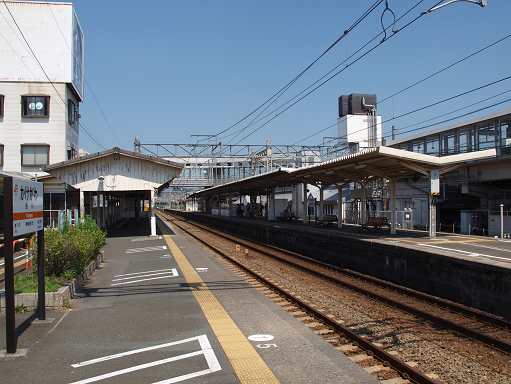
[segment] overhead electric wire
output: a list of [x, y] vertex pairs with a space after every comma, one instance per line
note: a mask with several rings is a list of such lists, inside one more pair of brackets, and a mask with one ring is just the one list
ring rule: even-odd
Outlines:
[[436, 105], [449, 101], [454, 99], [468, 94], [496, 84], [506, 80], [511, 79], [511, 76], [509, 76], [496, 81], [495, 81], [473, 89], [459, 94], [428, 105], [405, 113], [387, 120], [381, 122], [380, 124], [395, 120], [402, 117], [418, 112]]
[[[33, 58], [39, 66], [40, 68], [59, 97], [65, 107], [67, 104], [58, 91], [53, 83], [50, 79], [28, 42], [11, 12], [4, 0], [2, 0], [3, 3], [10, 15], [27, 46], [31, 53]], [[79, 122], [78, 122], [81, 127], [84, 128], [84, 131], [100, 148], [107, 149], [95, 139], [91, 133], [87, 132], [87, 129]], [[13, 47], [9, 45], [13, 50], [19, 59], [19, 57]], [[29, 70], [32, 74], [35, 78], [35, 75]], [[65, 111], [64, 107], [63, 109], [64, 113]], [[40, 84], [42, 82], [38, 81]], [[5, 41], [5, 36], [4, 39]]]
[[[346, 30], [344, 32], [342, 36], [340, 37], [326, 50], [304, 70], [290, 82], [259, 107], [241, 120], [235, 124], [228, 128], [215, 135], [218, 136], [232, 128], [248, 118], [250, 116], [274, 99], [276, 100], [285, 92], [307, 71], [322, 57], [330, 50], [360, 23], [364, 19], [380, 4], [384, 1], [382, 0], [377, 0], [368, 10], [367, 9], [361, 17]], [[256, 121], [252, 120], [252, 122], [247, 125], [243, 128], [235, 132], [223, 137], [226, 138], [230, 136], [235, 135], [228, 143], [230, 143], [236, 136], [242, 132], [251, 125], [255, 124], [266, 117], [273, 113], [273, 112]], [[258, 116], [257, 114], [256, 118], [260, 116], [273, 102], [272, 101]], [[290, 102], [289, 101], [283, 105], [283, 106]], [[203, 150], [199, 155], [204, 152]]]
[[[507, 77], [503, 78], [473, 89], [461, 93], [450, 97], [416, 109], [405, 113], [400, 115], [378, 123], [378, 125], [392, 121], [400, 118], [423, 110], [443, 103], [468, 94], [499, 83], [503, 81], [511, 79], [511, 75]], [[291, 145], [296, 145], [301, 142], [337, 125], [333, 124]], [[487, 99], [480, 101], [479, 103], [486, 101], [490, 99], [511, 91], [505, 91], [505, 92], [495, 95]], [[351, 133], [357, 133], [365, 131], [368, 128], [362, 128], [358, 130]], [[339, 136], [338, 139], [342, 139], [347, 137]], [[444, 116], [446, 115], [437, 116], [437, 117], [433, 119]], [[382, 136], [387, 138], [388, 136]], [[466, 107], [460, 109], [465, 109]], [[450, 112], [449, 114], [454, 112]]]
[[304, 74], [319, 60], [350, 32], [364, 19], [379, 5], [384, 1], [382, 0], [378, 0], [367, 10], [366, 10], [362, 16], [346, 30], [344, 32], [337, 40], [306, 68], [292, 80], [271, 97], [260, 106], [242, 119], [241, 120], [220, 132], [215, 136], [217, 136], [229, 130], [240, 123], [245, 120], [267, 104], [271, 101], [279, 97], [284, 93]]
[[407, 87], [381, 100], [380, 103], [381, 103], [407, 90], [413, 87], [446, 70], [460, 63], [477, 54], [482, 52], [487, 49], [497, 44], [510, 37], [511, 37], [511, 34], [510, 34], [495, 42], [479, 50], [448, 66], [438, 71]]
[[[503, 41], [511, 36], [511, 35], [508, 35], [492, 43], [481, 49], [459, 60], [454, 63], [447, 66], [438, 71], [407, 87], [381, 100], [378, 104], [380, 104], [392, 98], [392, 97], [412, 88], [413, 87], [441, 73], [446, 70], [451, 68], [460, 63], [470, 58]], [[334, 126], [334, 124], [315, 133], [306, 137], [295, 143], [297, 144], [318, 134]]]
[[[425, 126], [411, 130], [399, 133], [402, 134], [409, 133], [415, 131], [422, 130], [436, 125], [443, 124], [447, 122], [479, 112], [505, 103], [511, 101], [511, 98], [509, 98], [496, 103], [495, 103], [491, 105], [474, 110], [465, 114], [459, 115], [455, 117]], [[510, 91], [505, 91], [508, 92]]]
[[[492, 96], [474, 103], [468, 105], [449, 112], [441, 115], [436, 116], [432, 118], [400, 128], [399, 131], [408, 128], [428, 122], [451, 114], [474, 106], [480, 104], [484, 102], [505, 94], [511, 92], [511, 90], [508, 90]], [[396, 132], [396, 135], [400, 135], [411, 132], [416, 131], [423, 129], [423, 127], [419, 127], [408, 131]], [[501, 104], [508, 100], [504, 100], [495, 104], [491, 106], [493, 106]], [[389, 137], [393, 134], [391, 133], [382, 136], [385, 137]], [[437, 125], [441, 123], [436, 123], [431, 125]]]
[[[381, 45], [385, 42], [392, 38], [396, 34], [393, 34], [379, 43], [349, 64], [344, 68], [337, 72], [326, 80], [300, 98], [282, 111], [278, 114], [270, 119], [254, 130], [248, 135], [244, 137], [244, 139], [256, 132], [267, 124], [272, 121], [278, 116], [286, 111], [312, 93], [341, 73], [346, 69], [356, 63], [361, 59]], [[425, 0], [421, 0], [411, 8], [399, 18], [396, 20], [398, 21], [401, 19], [423, 2]], [[423, 14], [421, 14], [408, 23], [403, 27], [398, 30], [401, 31], [409, 26], [423, 16]], [[444, 0], [440, 0], [435, 6], [441, 3]], [[377, 36], [379, 36], [384, 32], [380, 32]], [[239, 144], [240, 140], [239, 142], [234, 145]]]
[[[103, 111], [92, 90], [85, 77], [84, 75], [84, 80], [95, 101], [103, 116], [107, 124], [112, 132], [114, 136], [122, 147], [122, 144], [112, 128]], [[76, 59], [69, 45], [66, 40], [66, 39], [54, 14], [52, 10], [51, 5], [48, 1], [49, 0], [45, 0], [52, 15], [61, 34], [67, 47], [71, 54], [73, 58], [73, 60], [76, 64]]]

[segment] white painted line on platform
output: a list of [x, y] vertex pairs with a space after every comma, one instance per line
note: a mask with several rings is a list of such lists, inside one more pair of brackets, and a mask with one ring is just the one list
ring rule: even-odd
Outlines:
[[149, 274], [143, 275], [139, 275], [135, 276], [123, 277], [118, 279], [114, 279], [111, 281], [121, 281], [125, 280], [141, 278], [167, 274], [171, 273], [173, 274], [177, 274], [177, 270], [175, 269], [170, 269], [170, 270], [154, 273], [155, 272], [151, 273], [147, 272]]
[[426, 244], [417, 244], [424, 246], [439, 249], [446, 251], [449, 251], [455, 253], [462, 253], [466, 255], [466, 256], [475, 257], [485, 257], [495, 259], [499, 259], [497, 260], [511, 262], [511, 259], [495, 256], [477, 253], [475, 253], [471, 251], [464, 251], [462, 250], [443, 247]]
[[140, 238], [132, 239], [131, 242], [144, 241], [151, 241], [156, 240], [160, 240], [163, 238], [160, 236], [158, 237], [152, 237]]
[[135, 253], [146, 252], [157, 251], [166, 250], [167, 248], [167, 246], [155, 246], [153, 247], [138, 248], [126, 249], [128, 250], [124, 253]]
[[124, 278], [112, 280], [114, 281], [125, 280], [135, 278], [140, 278], [165, 274], [165, 276], [153, 277], [143, 279], [128, 281], [121, 282], [119, 283], [114, 283], [110, 285], [113, 286], [130, 284], [147, 281], [161, 279], [175, 277], [179, 276], [177, 272], [177, 269], [173, 269], [169, 272], [156, 273], [152, 274], [139, 276]]
[[173, 357], [135, 366], [71, 383], [69, 384], [84, 384], [98, 381], [136, 371], [196, 356], [203, 355], [208, 365], [209, 369], [194, 372], [180, 376], [163, 380], [152, 384], [166, 384], [175, 383], [197, 377], [201, 376], [221, 370], [221, 367], [206, 335], [202, 335], [195, 337], [178, 341], [121, 353], [70, 365], [74, 368], [78, 368], [127, 356], [163, 348], [165, 348], [193, 341], [198, 340], [201, 347], [201, 350]]
[[153, 273], [169, 271], [173, 271], [175, 269], [170, 268], [168, 269], [164, 269], [149, 271], [139, 272], [135, 273], [131, 273], [119, 275], [115, 275], [114, 277], [118, 277], [131, 276], [145, 274], [149, 273]]
[[461, 242], [458, 244], [467, 244], [465, 245], [480, 247], [495, 250], [503, 252], [511, 252], [511, 250], [509, 249], [505, 249], [492, 246], [483, 245], [481, 244], [477, 244], [469, 242]]
[[208, 268], [196, 268], [196, 271], [199, 272], [207, 272], [208, 270]]

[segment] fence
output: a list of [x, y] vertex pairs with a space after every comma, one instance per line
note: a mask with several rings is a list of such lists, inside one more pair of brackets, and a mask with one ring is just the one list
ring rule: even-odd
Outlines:
[[[396, 224], [397, 228], [413, 230], [414, 228], [413, 211], [411, 210], [396, 211]], [[360, 215], [361, 217], [361, 211], [357, 209], [349, 208], [344, 211], [344, 222], [348, 224], [361, 224]], [[391, 223], [391, 211], [377, 211], [369, 210], [365, 212], [365, 217], [364, 224], [368, 219], [370, 217], [386, 217], [388, 222]]]

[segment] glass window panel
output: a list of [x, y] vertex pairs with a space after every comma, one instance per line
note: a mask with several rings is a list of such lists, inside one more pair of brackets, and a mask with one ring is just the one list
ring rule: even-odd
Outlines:
[[413, 141], [412, 147], [412, 151], [416, 153], [424, 153], [424, 144], [422, 140], [418, 141]]
[[501, 144], [501, 154], [511, 154], [511, 120], [507, 119], [506, 120], [502, 120], [500, 126]]
[[35, 149], [35, 164], [40, 165], [47, 165], [48, 163], [48, 147], [46, 146], [36, 146]]
[[48, 106], [49, 98], [46, 96], [23, 96], [23, 112], [24, 116], [48, 116]]
[[462, 153], [464, 153], [468, 151], [467, 142], [467, 131], [460, 131], [458, 139], [459, 151]]
[[488, 149], [495, 148], [495, 128], [494, 124], [486, 124], [488, 125], [480, 126], [478, 129], [478, 134], [479, 150], [483, 150]]
[[438, 155], [439, 153], [439, 140], [438, 136], [434, 136], [426, 138], [426, 153], [432, 155]]
[[34, 147], [32, 147], [24, 146], [22, 152], [22, 164], [25, 165], [34, 165], [35, 163], [35, 152]]
[[467, 149], [469, 152], [475, 150], [475, 133], [474, 129], [470, 129], [468, 130], [467, 131]]
[[451, 133], [442, 134], [442, 151], [444, 155], [451, 155], [456, 153], [455, 142], [455, 132], [449, 132]]

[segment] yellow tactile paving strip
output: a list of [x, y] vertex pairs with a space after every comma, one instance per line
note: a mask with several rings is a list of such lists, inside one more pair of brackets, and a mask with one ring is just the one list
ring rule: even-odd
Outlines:
[[161, 223], [158, 220], [158, 225], [169, 248], [180, 269], [218, 340], [238, 377], [241, 383], [252, 384], [275, 384], [280, 383], [253, 347], [215, 297], [209, 290], [196, 271], [191, 265], [172, 239]]

